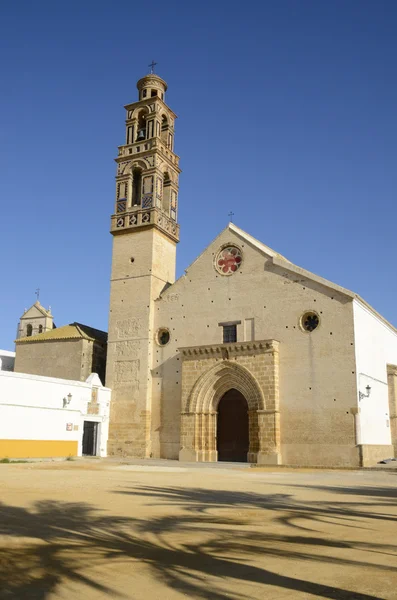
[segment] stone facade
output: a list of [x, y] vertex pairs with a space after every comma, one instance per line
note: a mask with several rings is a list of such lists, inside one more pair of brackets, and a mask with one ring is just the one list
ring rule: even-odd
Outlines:
[[[117, 162], [116, 203], [111, 222], [113, 245], [109, 326], [109, 342], [106, 385], [113, 389], [108, 453], [127, 456], [177, 458], [185, 460], [216, 461], [218, 457], [218, 405], [231, 389], [242, 395], [247, 403], [249, 437], [248, 462], [308, 466], [357, 466], [373, 462], [390, 453], [391, 437], [383, 407], [384, 393], [382, 377], [386, 378], [386, 360], [379, 367], [379, 373], [371, 374], [366, 362], [367, 348], [357, 333], [364, 330], [357, 323], [353, 306], [358, 304], [374, 315], [374, 311], [355, 294], [301, 268], [230, 223], [175, 282], [176, 244], [179, 238], [176, 208], [179, 169], [177, 156], [173, 152], [174, 113], [164, 104], [165, 82], [153, 75], [138, 81], [139, 101], [127, 106], [127, 143], [120, 147]], [[375, 331], [385, 327], [393, 340], [387, 362], [397, 363], [397, 332], [381, 317]], [[373, 383], [372, 405], [365, 405], [360, 387], [368, 376]], [[376, 435], [371, 438], [361, 415], [368, 421], [377, 417]], [[226, 340], [230, 327], [236, 339]]]
[[[158, 420], [152, 423], [152, 444], [158, 456], [178, 458], [180, 447], [180, 418], [183, 380], [181, 347], [222, 345], [223, 323], [235, 322], [238, 344], [261, 340], [277, 340], [279, 344], [280, 461], [284, 464], [331, 466], [345, 466], [358, 465], [360, 460], [355, 435], [355, 419], [350, 409], [358, 405], [352, 302], [350, 293], [296, 267], [231, 224], [208, 247], [173, 285], [167, 288], [155, 302], [154, 339], [157, 331], [163, 328], [170, 331], [170, 340], [164, 347], [155, 343], [153, 361], [152, 412], [158, 411]], [[226, 245], [241, 247], [243, 262], [237, 272], [229, 276], [220, 274], [213, 264], [218, 251]], [[319, 326], [312, 332], [302, 330], [301, 319], [309, 310], [318, 314]]]
[[83, 354], [88, 354], [92, 353], [92, 348], [86, 340], [73, 340], [51, 341], [17, 345], [16, 359], [15, 364], [15, 372], [23, 373], [81, 381], [85, 381], [91, 372], [88, 366], [89, 362], [88, 357], [83, 363]]
[[182, 348], [182, 393], [180, 449], [179, 456], [181, 460], [196, 461], [218, 461], [216, 437], [217, 424], [216, 420], [218, 403], [228, 390], [235, 389], [241, 392], [247, 401], [249, 418], [249, 444], [248, 461], [255, 463], [277, 464], [281, 463], [280, 448], [279, 377], [279, 361], [278, 342], [272, 340], [247, 343], [214, 345]]

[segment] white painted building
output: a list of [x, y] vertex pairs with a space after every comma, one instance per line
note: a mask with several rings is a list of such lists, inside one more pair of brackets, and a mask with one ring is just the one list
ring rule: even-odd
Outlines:
[[[397, 331], [380, 315], [371, 307], [358, 298], [353, 300], [353, 309], [356, 367], [358, 396], [358, 411], [356, 417], [356, 444], [369, 447], [393, 444], [395, 453], [397, 444], [396, 433], [397, 399], [395, 393], [395, 383], [397, 360]], [[382, 457], [385, 458], [393, 455], [393, 451]], [[367, 462], [364, 457], [363, 464]]]
[[59, 379], [28, 374], [0, 371], [0, 458], [62, 457], [87, 455], [106, 456], [109, 424], [109, 412], [111, 396], [111, 390], [102, 386], [99, 376], [92, 373], [86, 382]]
[[14, 371], [15, 356], [15, 352], [11, 351], [3, 350], [0, 349], [0, 371]]

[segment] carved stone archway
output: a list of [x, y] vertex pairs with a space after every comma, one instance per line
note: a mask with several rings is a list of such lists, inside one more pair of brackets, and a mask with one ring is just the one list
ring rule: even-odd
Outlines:
[[222, 397], [229, 389], [235, 389], [241, 393], [247, 401], [249, 414], [249, 444], [248, 461], [272, 464], [280, 464], [278, 373], [278, 342], [272, 340], [240, 344], [225, 344], [213, 346], [203, 346], [181, 349], [183, 361], [182, 372], [182, 399], [180, 460], [217, 462], [216, 436], [217, 406]]

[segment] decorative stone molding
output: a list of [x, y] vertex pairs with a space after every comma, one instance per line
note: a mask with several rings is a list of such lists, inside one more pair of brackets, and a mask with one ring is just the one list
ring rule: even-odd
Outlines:
[[221, 399], [228, 390], [236, 389], [245, 397], [248, 406], [249, 426], [249, 446], [247, 461], [278, 465], [281, 461], [280, 448], [279, 381], [279, 343], [273, 339], [253, 342], [186, 347], [180, 349], [182, 360], [182, 395], [180, 460], [217, 461], [217, 408]]
[[128, 210], [123, 216], [117, 215], [112, 215], [111, 222], [111, 233], [115, 234], [130, 233], [132, 229], [136, 230], [142, 227], [153, 226], [159, 229], [177, 242], [179, 241], [179, 225], [173, 220], [167, 217], [161, 210], [156, 207], [154, 207], [147, 209], [140, 207], [138, 209]]
[[228, 276], [232, 275], [237, 272], [241, 265], [243, 261], [243, 253], [240, 247], [233, 243], [228, 243], [222, 245], [215, 256], [214, 263], [215, 270], [220, 274], [224, 276]]
[[279, 342], [274, 340], [263, 340], [265, 341], [242, 342], [236, 342], [223, 344], [205, 345], [178, 348], [182, 355], [183, 360], [187, 360], [190, 356], [195, 358], [200, 355], [209, 355], [228, 358], [229, 357], [225, 357], [225, 353], [231, 356], [244, 355], [248, 356], [249, 355], [261, 354], [275, 351], [278, 352], [279, 346]]

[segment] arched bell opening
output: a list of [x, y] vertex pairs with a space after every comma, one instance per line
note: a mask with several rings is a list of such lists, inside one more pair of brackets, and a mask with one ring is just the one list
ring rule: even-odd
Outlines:
[[166, 214], [169, 215], [170, 210], [171, 196], [171, 181], [170, 176], [168, 172], [164, 172], [163, 179], [163, 209]]
[[147, 115], [147, 110], [143, 109], [145, 110], [140, 111], [137, 118], [137, 134], [136, 141], [143, 141], [148, 138], [147, 137], [146, 119]]
[[138, 168], [134, 168], [132, 172], [132, 206], [141, 206], [142, 184], [142, 169]]
[[249, 421], [248, 404], [243, 394], [235, 389], [230, 389], [223, 395], [218, 404], [217, 419], [217, 442], [218, 461], [239, 462], [247, 462], [250, 443], [249, 434]]
[[164, 144], [167, 144], [168, 138], [169, 122], [167, 117], [164, 113], [162, 116], [161, 125], [161, 139]]

